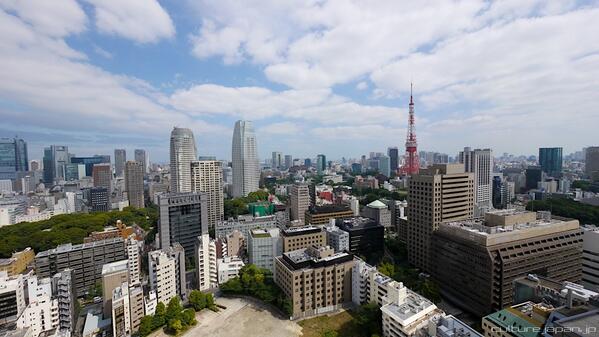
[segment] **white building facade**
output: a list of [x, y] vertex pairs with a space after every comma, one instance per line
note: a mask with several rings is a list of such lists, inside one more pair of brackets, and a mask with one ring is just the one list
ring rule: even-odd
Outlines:
[[251, 192], [259, 190], [260, 170], [257, 146], [257, 141], [252, 122], [240, 120], [236, 122], [233, 135], [232, 146], [233, 191], [233, 197], [240, 197], [246, 196]]

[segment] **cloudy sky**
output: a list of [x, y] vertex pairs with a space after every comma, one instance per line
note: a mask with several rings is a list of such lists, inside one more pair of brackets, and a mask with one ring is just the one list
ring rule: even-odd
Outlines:
[[497, 153], [534, 154], [539, 146], [563, 146], [567, 153], [599, 142], [599, 1], [509, 1], [336, 1], [138, 0], [0, 0], [0, 137], [19, 135], [30, 143], [30, 158], [41, 158], [41, 147], [52, 144], [67, 145], [78, 155], [112, 152], [115, 147], [147, 149], [154, 161], [167, 159], [169, 133], [173, 126], [191, 127], [195, 133], [200, 154], [228, 158], [235, 119], [254, 120], [262, 158], [276, 150], [302, 158], [325, 152], [330, 158], [352, 157], [404, 144], [410, 81], [414, 83], [419, 148], [455, 154], [463, 146], [490, 147]]

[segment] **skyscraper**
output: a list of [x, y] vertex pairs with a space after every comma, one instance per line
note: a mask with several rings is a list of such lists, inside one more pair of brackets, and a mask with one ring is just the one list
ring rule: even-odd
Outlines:
[[144, 185], [143, 176], [144, 178], [143, 166], [139, 162], [133, 161], [127, 161], [125, 167], [125, 189], [126, 189], [129, 202], [129, 205], [136, 208], [145, 208], [144, 197]]
[[391, 159], [387, 156], [382, 156], [378, 157], [379, 168], [379, 172], [387, 177], [390, 177], [392, 170], [390, 163]]
[[171, 133], [170, 142], [170, 161], [171, 183], [171, 192], [175, 193], [180, 192], [191, 192], [191, 162], [197, 159], [197, 152], [195, 140], [193, 133], [190, 129], [174, 127]]
[[124, 173], [125, 168], [126, 156], [126, 150], [124, 149], [115, 149], [114, 153], [115, 159], [115, 175], [118, 177], [122, 177]]
[[0, 141], [0, 179], [7, 179], [16, 180], [16, 172], [28, 171], [28, 161], [27, 144], [24, 140], [16, 138], [13, 139], [3, 138]]
[[272, 153], [272, 168], [281, 168], [282, 164], [282, 158], [283, 154], [280, 152], [275, 152], [277, 151], [273, 152]]
[[[585, 166], [585, 170], [586, 174], [590, 177], [595, 177], [593, 176], [599, 175], [599, 146], [595, 146], [593, 147], [589, 147], [586, 149]], [[598, 176], [595, 180], [599, 180]]]
[[323, 174], [323, 173], [326, 169], [326, 157], [324, 154], [320, 154], [318, 155], [317, 156], [317, 173], [319, 174]]
[[246, 196], [250, 193], [259, 189], [260, 172], [256, 137], [253, 128], [252, 122], [240, 120], [236, 122], [233, 135], [232, 146], [233, 191], [233, 197], [239, 197]]
[[111, 164], [110, 155], [94, 155], [92, 156], [84, 157], [80, 157], [74, 156], [70, 157], [69, 162], [75, 164], [81, 164], [85, 165], [85, 176], [92, 177], [93, 175], [93, 166], [96, 164]]
[[92, 173], [94, 186], [95, 187], [103, 187], [107, 189], [110, 194], [112, 190], [112, 174], [111, 165], [108, 163], [103, 163], [101, 164], [94, 164]]
[[134, 160], [142, 164], [143, 166], [143, 170], [144, 174], [145, 174], [149, 172], [149, 166], [148, 168], [149, 163], [147, 154], [145, 150], [141, 149], [135, 149], [134, 152]]
[[396, 172], [398, 167], [399, 161], [399, 151], [397, 147], [389, 147], [388, 150], [388, 156], [390, 159], [390, 168], [391, 172]]
[[473, 215], [474, 193], [474, 174], [465, 172], [463, 164], [437, 164], [422, 170], [416, 175], [412, 175], [409, 181], [408, 206], [407, 212], [408, 222], [407, 230], [408, 234], [407, 243], [409, 262], [425, 271], [430, 271], [431, 237], [442, 222], [470, 219]]
[[543, 172], [544, 172], [550, 176], [558, 178], [561, 177], [563, 160], [562, 155], [562, 147], [555, 147], [553, 148], [539, 148], [539, 164]]
[[223, 172], [221, 162], [214, 160], [191, 161], [191, 192], [203, 192], [207, 194], [208, 214], [208, 225], [210, 229], [213, 229], [219, 221], [223, 220], [224, 214], [223, 177]]
[[459, 162], [464, 164], [465, 172], [469, 172], [474, 173], [475, 185], [475, 203], [476, 207], [475, 211], [475, 215], [482, 215], [484, 212], [492, 207], [492, 176], [493, 162], [492, 151], [489, 149], [478, 149], [472, 150], [468, 147], [465, 147], [463, 151], [459, 153]]
[[286, 155], [284, 156], [285, 162], [285, 168], [288, 169], [293, 166], [293, 159], [291, 155]]
[[65, 175], [65, 167], [69, 162], [68, 146], [63, 146], [52, 145], [44, 149], [43, 165], [44, 173], [44, 183], [49, 184], [53, 184], [57, 180], [64, 179]]

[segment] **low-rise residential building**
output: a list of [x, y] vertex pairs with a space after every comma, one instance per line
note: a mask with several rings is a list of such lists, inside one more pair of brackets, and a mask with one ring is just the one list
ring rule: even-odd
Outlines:
[[0, 272], [5, 271], [7, 272], [8, 276], [12, 276], [17, 275], [25, 271], [28, 266], [32, 264], [35, 258], [35, 254], [32, 248], [28, 247], [23, 250], [12, 254], [11, 258], [0, 259]]
[[300, 227], [291, 227], [282, 231], [281, 232], [283, 247], [283, 252], [286, 252], [310, 247], [314, 245], [318, 247], [326, 245], [326, 233], [322, 227], [308, 226], [304, 226]]
[[251, 231], [248, 240], [248, 248], [249, 262], [260, 268], [264, 268], [274, 272], [274, 258], [281, 255], [283, 250], [282, 241], [280, 234], [280, 231], [277, 227], [272, 229], [256, 229]]
[[315, 247], [317, 246], [286, 252], [275, 258], [275, 281], [292, 302], [292, 319], [319, 314], [336, 310], [350, 305], [352, 300], [352, 269], [354, 265], [353, 255], [346, 252], [334, 253], [333, 249], [327, 246]]
[[218, 276], [218, 281], [220, 285], [237, 276], [238, 276], [240, 270], [245, 264], [239, 257], [235, 256], [229, 256], [217, 260]]

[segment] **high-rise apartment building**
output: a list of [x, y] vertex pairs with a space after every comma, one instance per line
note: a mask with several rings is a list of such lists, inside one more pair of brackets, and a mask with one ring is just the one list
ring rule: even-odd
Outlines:
[[24, 140], [17, 138], [12, 139], [4, 138], [0, 138], [0, 180], [6, 179], [15, 180], [16, 178], [16, 172], [23, 172], [28, 171], [28, 159], [27, 144]]
[[451, 221], [442, 223], [434, 234], [432, 241], [432, 276], [439, 281], [442, 293], [460, 307], [479, 316], [499, 310], [512, 304], [514, 280], [534, 273], [561, 282], [565, 281], [580, 282], [582, 275], [582, 257], [583, 235], [578, 220], [553, 217], [547, 212], [532, 212], [510, 209], [486, 212], [484, 220]]
[[125, 240], [126, 251], [128, 263], [129, 277], [129, 282], [131, 286], [135, 286], [141, 283], [141, 270], [140, 241], [136, 240], [133, 234]]
[[289, 187], [290, 220], [298, 220], [303, 224], [305, 220], [305, 213], [309, 210], [310, 204], [310, 196], [309, 185], [301, 183], [295, 183]]
[[110, 163], [104, 163], [98, 164], [93, 165], [93, 169], [92, 174], [94, 187], [102, 187], [107, 189], [110, 193], [112, 190], [112, 169]]
[[275, 258], [275, 268], [276, 282], [292, 303], [292, 315], [293, 319], [322, 313], [339, 309], [351, 303], [352, 299], [352, 269], [355, 262], [352, 254], [345, 252], [335, 253], [332, 248], [325, 246], [309, 246], [311, 247], [286, 252]]
[[65, 175], [65, 167], [69, 162], [68, 146], [61, 146], [53, 145], [44, 149], [43, 165], [44, 173], [44, 183], [49, 184], [53, 184], [56, 180], [64, 179]]
[[143, 149], [135, 149], [134, 152], [134, 160], [142, 164], [143, 166], [143, 170], [144, 174], [150, 173], [149, 172], [149, 158], [146, 151]]
[[222, 221], [224, 217], [223, 173], [221, 162], [214, 160], [191, 161], [191, 192], [204, 192], [207, 196], [208, 225], [210, 229], [214, 228], [218, 222]]
[[164, 249], [178, 243], [184, 248], [186, 257], [191, 257], [195, 256], [194, 250], [196, 238], [208, 232], [208, 221], [207, 194], [203, 193], [191, 193], [179, 193], [163, 194], [158, 196], [159, 216], [159, 229], [158, 234], [160, 247]]
[[197, 160], [197, 150], [194, 135], [191, 129], [174, 127], [171, 133], [170, 140], [170, 154], [171, 192], [192, 192], [191, 162]]
[[272, 154], [272, 168], [280, 168], [282, 167], [283, 159], [283, 154], [280, 152], [273, 151]]
[[407, 214], [408, 219], [407, 234], [407, 240], [408, 256], [410, 263], [426, 271], [430, 271], [430, 259], [431, 239], [433, 232], [437, 230], [441, 222], [462, 220], [472, 218], [474, 206], [474, 173], [464, 172], [464, 164], [436, 164], [428, 168], [420, 170], [419, 174], [411, 176], [409, 183], [408, 203]]
[[[599, 174], [599, 160], [599, 146], [586, 147], [585, 164], [585, 171], [586, 175], [590, 177], [594, 177]], [[599, 176], [598, 178], [594, 180], [599, 180]]]
[[320, 176], [326, 169], [326, 164], [327, 166], [326, 160], [326, 156], [323, 154], [318, 154], [317, 157], [317, 172]]
[[560, 178], [562, 174], [562, 168], [563, 162], [562, 153], [563, 149], [560, 147], [554, 147], [552, 148], [539, 148], [539, 164], [543, 172], [552, 177], [556, 178]]
[[38, 277], [43, 278], [50, 277], [66, 269], [72, 269], [77, 296], [83, 296], [94, 286], [101, 281], [101, 271], [104, 264], [126, 259], [125, 246], [122, 238], [114, 238], [87, 243], [74, 245], [70, 244], [61, 245], [56, 248], [38, 253], [35, 258], [36, 273]]
[[198, 289], [204, 291], [218, 287], [217, 252], [216, 242], [214, 239], [210, 239], [209, 235], [206, 233], [197, 237], [196, 246], [195, 264], [196, 266]]
[[257, 141], [252, 122], [240, 120], [236, 122], [233, 135], [232, 146], [233, 192], [233, 197], [241, 197], [246, 196], [251, 192], [259, 190], [260, 170], [257, 146]]
[[172, 297], [179, 296], [183, 300], [187, 299], [185, 267], [185, 256], [183, 248], [178, 244], [176, 244], [165, 249], [154, 251], [148, 253], [150, 288], [156, 292], [158, 301], [167, 304]]
[[115, 163], [115, 174], [118, 178], [123, 176], [125, 172], [126, 154], [126, 150], [124, 149], [115, 149], [114, 151]]
[[113, 289], [110, 295], [110, 299], [112, 304], [110, 307], [110, 314], [112, 325], [112, 336], [117, 337], [124, 337], [131, 336], [131, 319], [130, 312], [129, 291], [128, 282], [124, 282], [117, 287]]
[[459, 153], [459, 162], [464, 164], [465, 172], [469, 172], [474, 173], [475, 214], [477, 216], [481, 216], [487, 210], [492, 209], [492, 177], [493, 163], [492, 150], [488, 149], [478, 149], [472, 150], [468, 147], [465, 147], [463, 151]]
[[133, 161], [127, 161], [125, 167], [125, 188], [129, 202], [129, 206], [137, 208], [145, 208], [144, 189], [144, 183], [143, 179], [144, 177], [143, 166], [139, 162]]

